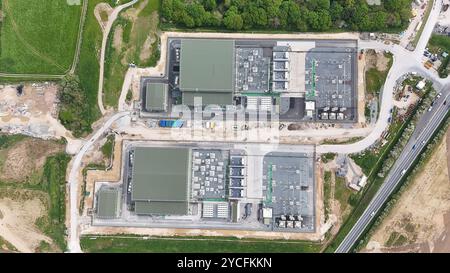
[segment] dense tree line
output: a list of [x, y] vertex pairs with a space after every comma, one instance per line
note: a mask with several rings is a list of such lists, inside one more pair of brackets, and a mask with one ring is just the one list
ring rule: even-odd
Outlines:
[[58, 96], [59, 96], [60, 104], [59, 118], [61, 122], [65, 127], [67, 129], [71, 131], [75, 137], [80, 137], [88, 133], [92, 132], [90, 121], [89, 109], [85, 105], [87, 100], [85, 92], [82, 89], [78, 77], [70, 74], [64, 77], [61, 81]]
[[200, 27], [211, 28], [225, 28], [231, 30], [266, 29], [298, 31], [325, 31], [339, 28], [357, 31], [378, 31], [390, 29], [398, 29], [406, 27], [411, 16], [411, 0], [382, 0], [382, 5], [369, 6], [365, 0], [162, 0], [162, 16], [164, 21], [181, 27], [194, 28]]

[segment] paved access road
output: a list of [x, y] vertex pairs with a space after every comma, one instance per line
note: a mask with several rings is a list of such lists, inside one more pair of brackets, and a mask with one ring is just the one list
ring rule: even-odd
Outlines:
[[107, 120], [99, 130], [82, 146], [80, 150], [77, 154], [74, 159], [71, 167], [68, 181], [69, 185], [70, 199], [70, 223], [69, 240], [68, 247], [70, 252], [82, 252], [79, 244], [78, 223], [78, 210], [79, 206], [78, 201], [78, 179], [80, 172], [82, 160], [85, 154], [100, 137], [102, 137], [106, 130], [108, 130], [113, 123], [118, 120], [130, 114], [127, 112], [121, 112], [116, 114]]

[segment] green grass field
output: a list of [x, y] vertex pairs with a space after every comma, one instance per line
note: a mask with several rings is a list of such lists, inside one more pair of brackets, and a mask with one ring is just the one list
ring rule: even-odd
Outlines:
[[438, 53], [442, 51], [441, 50], [445, 51], [449, 53], [450, 51], [450, 37], [441, 35], [433, 34], [430, 39], [429, 42], [428, 47], [429, 45], [430, 52], [434, 53]]
[[21, 0], [2, 0], [2, 10], [4, 17], [1, 27], [0, 34], [0, 71], [10, 73], [56, 74], [62, 74], [69, 69], [73, 61], [74, 56], [81, 13], [81, 6], [69, 6], [66, 1], [52, 0], [41, 0], [37, 1]]
[[81, 237], [81, 246], [84, 252], [118, 253], [122, 252], [133, 253], [149, 253], [153, 252], [168, 253], [185, 253], [189, 252], [198, 253], [231, 253], [235, 252], [258, 253], [295, 253], [316, 252], [320, 251], [321, 245], [316, 243], [298, 241], [276, 240], [263, 240], [249, 239], [243, 240], [235, 238], [226, 237], [222, 238], [192, 237], [151, 237], [146, 240], [141, 237], [120, 235], [116, 236], [85, 236]]
[[340, 208], [342, 212], [344, 212], [349, 204], [348, 202], [349, 198], [352, 193], [351, 189], [347, 187], [346, 182], [344, 177], [340, 177], [336, 176], [335, 185], [335, 194], [334, 196], [336, 200], [340, 203]]
[[88, 110], [89, 119], [89, 123], [91, 123], [97, 119], [100, 115], [97, 103], [97, 96], [99, 76], [99, 52], [101, 48], [102, 38], [102, 31], [94, 15], [94, 9], [97, 4], [103, 2], [102, 0], [90, 0], [88, 7], [87, 14], [83, 30], [82, 43], [81, 45], [79, 62], [77, 66], [76, 73], [78, 75], [81, 87], [85, 93], [87, 99], [85, 105]]
[[106, 142], [101, 148], [102, 153], [105, 158], [110, 159], [113, 153], [114, 149], [114, 135], [109, 135]]

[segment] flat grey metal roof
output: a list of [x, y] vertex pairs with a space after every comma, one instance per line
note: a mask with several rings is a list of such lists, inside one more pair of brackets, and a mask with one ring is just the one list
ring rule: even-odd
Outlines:
[[263, 194], [265, 198], [264, 202], [266, 206], [272, 208], [274, 217], [278, 217], [282, 215], [299, 215], [303, 218], [304, 228], [308, 230], [314, 229], [314, 219], [315, 215], [314, 206], [314, 158], [312, 154], [300, 153], [274, 152], [264, 155], [263, 166]]
[[135, 211], [137, 214], [150, 215], [150, 214], [155, 215], [186, 215], [187, 213], [188, 203], [186, 202], [156, 201], [152, 202], [138, 201], [135, 204]]
[[98, 192], [97, 199], [97, 217], [100, 218], [116, 218], [118, 213], [119, 195], [119, 190], [114, 188], [100, 188]]
[[151, 82], [146, 84], [146, 97], [145, 106], [146, 110], [151, 111], [166, 111], [167, 109], [168, 89], [168, 85], [163, 83], [155, 83]]
[[218, 105], [220, 106], [231, 105], [233, 101], [232, 99], [233, 97], [232, 93], [228, 93], [206, 92], [183, 92], [183, 95], [182, 100], [184, 105], [190, 106], [194, 106], [195, 98], [196, 97], [202, 98], [201, 99], [202, 105]]
[[132, 198], [133, 201], [163, 201], [186, 202], [187, 198], [189, 175], [191, 163], [191, 153], [189, 148], [170, 148], [148, 147], [136, 147], [134, 150]]
[[234, 40], [193, 39], [182, 39], [181, 44], [180, 75], [180, 90], [185, 91], [230, 92], [234, 91], [234, 48], [235, 44]]

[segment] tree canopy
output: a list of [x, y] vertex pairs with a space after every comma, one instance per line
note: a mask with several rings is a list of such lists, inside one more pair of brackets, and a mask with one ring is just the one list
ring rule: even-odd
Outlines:
[[243, 30], [262, 29], [297, 31], [325, 31], [339, 29], [358, 31], [380, 31], [399, 30], [406, 27], [411, 16], [411, 0], [381, 0], [381, 5], [369, 6], [365, 0], [163, 0], [162, 5], [162, 17], [164, 22], [174, 24], [180, 27], [195, 28], [225, 28], [231, 30]]

